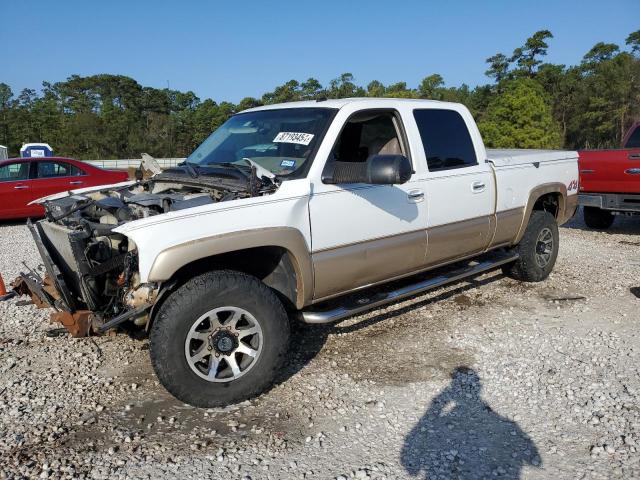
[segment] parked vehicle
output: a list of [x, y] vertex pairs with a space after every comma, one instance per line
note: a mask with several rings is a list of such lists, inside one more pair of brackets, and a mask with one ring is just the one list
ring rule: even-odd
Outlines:
[[584, 150], [579, 152], [580, 187], [579, 204], [583, 206], [585, 224], [591, 228], [605, 230], [613, 224], [616, 215], [636, 215], [640, 213], [640, 122], [637, 122], [626, 134], [620, 149], [598, 150]]
[[79, 161], [66, 158], [52, 157], [36, 158], [19, 158], [0, 161], [0, 211], [0, 219], [8, 219], [44, 216], [45, 211], [42, 205], [31, 203], [35, 200], [56, 193], [63, 192], [83, 187], [89, 187], [126, 181], [129, 177], [127, 172], [111, 171], [92, 166]]
[[[501, 266], [508, 276], [525, 281], [544, 281], [555, 264], [559, 246], [558, 227], [572, 216], [577, 206], [577, 152], [556, 151], [486, 150], [470, 112], [460, 104], [420, 100], [376, 99], [347, 99], [266, 106], [238, 113], [221, 126], [180, 165], [128, 186], [86, 189], [42, 199], [48, 218], [30, 226], [48, 272], [44, 281], [31, 271], [21, 275], [14, 284], [15, 292], [32, 295], [37, 304], [57, 307], [54, 317], [77, 336], [106, 331], [127, 322], [149, 330], [151, 360], [160, 382], [176, 397], [195, 406], [225, 405], [257, 395], [269, 386], [287, 354], [290, 333], [289, 320], [294, 315], [309, 323], [326, 323]], [[438, 274], [423, 275], [438, 267]]]

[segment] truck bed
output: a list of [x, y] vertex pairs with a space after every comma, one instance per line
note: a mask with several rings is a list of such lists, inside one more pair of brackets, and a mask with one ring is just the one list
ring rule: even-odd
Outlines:
[[573, 197], [573, 204], [576, 197], [578, 182], [578, 172], [577, 165], [578, 153], [574, 151], [549, 150], [509, 149], [487, 149], [487, 160], [492, 166], [495, 172], [496, 184], [500, 187], [496, 189], [496, 213], [501, 214], [526, 206], [529, 201], [530, 192], [534, 191], [538, 186], [556, 183], [564, 184], [567, 188], [567, 194]]
[[487, 149], [487, 159], [497, 167], [504, 167], [536, 163], [565, 160], [573, 160], [578, 158], [578, 153], [574, 151], [554, 150], [511, 149]]

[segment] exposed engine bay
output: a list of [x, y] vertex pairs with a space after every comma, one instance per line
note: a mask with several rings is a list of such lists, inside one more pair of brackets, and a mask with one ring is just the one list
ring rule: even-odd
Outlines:
[[126, 236], [114, 231], [118, 226], [136, 220], [215, 203], [271, 194], [278, 189], [278, 179], [257, 175], [255, 166], [224, 165], [201, 168], [196, 171], [191, 166], [181, 166], [166, 170], [149, 179], [118, 187], [81, 193], [71, 193], [67, 196], [43, 201], [46, 219], [29, 225], [47, 272], [43, 280], [34, 269], [22, 274], [14, 283], [14, 290], [20, 294], [29, 294], [38, 306], [55, 308], [53, 319], [61, 323], [75, 336], [84, 336], [93, 333], [101, 333], [130, 319], [137, 325], [146, 325], [149, 311], [159, 293], [161, 284], [141, 284], [138, 272], [136, 245]]

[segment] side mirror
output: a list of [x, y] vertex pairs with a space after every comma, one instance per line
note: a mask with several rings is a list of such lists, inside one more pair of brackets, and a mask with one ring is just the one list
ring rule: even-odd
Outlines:
[[388, 185], [401, 184], [406, 183], [410, 178], [413, 172], [411, 163], [408, 158], [402, 155], [372, 155], [364, 162], [351, 162], [329, 161], [324, 170], [322, 176], [323, 183], [330, 184], [347, 184], [358, 183]]

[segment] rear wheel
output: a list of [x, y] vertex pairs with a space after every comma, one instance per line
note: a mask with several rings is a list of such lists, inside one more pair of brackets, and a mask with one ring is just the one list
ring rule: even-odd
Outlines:
[[590, 207], [586, 206], [583, 211], [585, 223], [589, 228], [600, 230], [605, 230], [612, 226], [615, 219], [615, 217], [612, 212], [595, 207]]
[[195, 277], [172, 294], [161, 307], [150, 331], [150, 351], [153, 367], [160, 381], [167, 390], [180, 400], [198, 407], [222, 406], [245, 400], [261, 393], [271, 384], [284, 359], [289, 339], [289, 321], [282, 304], [274, 292], [256, 278], [242, 273], [227, 271], [214, 271]]
[[559, 246], [559, 236], [557, 223], [553, 215], [548, 212], [536, 210], [532, 212], [530, 219], [522, 239], [516, 248], [520, 256], [515, 262], [503, 267], [505, 275], [518, 280], [530, 282], [538, 282], [547, 278], [551, 272], [556, 262]]

